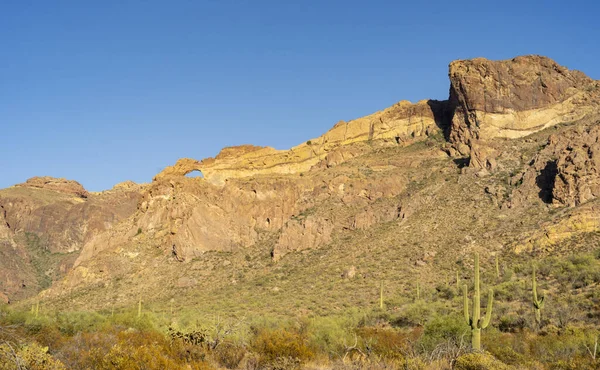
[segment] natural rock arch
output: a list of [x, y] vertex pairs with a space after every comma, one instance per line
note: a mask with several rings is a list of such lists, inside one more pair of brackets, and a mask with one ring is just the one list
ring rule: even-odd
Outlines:
[[190, 178], [204, 178], [204, 174], [199, 170], [192, 170], [185, 174], [184, 176]]
[[183, 177], [195, 171], [201, 172], [203, 178], [204, 174], [201, 168], [201, 162], [194, 159], [186, 158], [181, 158], [174, 164], [176, 165], [166, 167], [166, 168], [154, 177], [154, 181], [174, 176], [179, 177]]

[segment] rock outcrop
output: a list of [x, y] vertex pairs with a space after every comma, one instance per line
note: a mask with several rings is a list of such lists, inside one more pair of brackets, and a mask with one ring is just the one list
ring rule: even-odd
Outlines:
[[215, 158], [207, 158], [201, 161], [185, 158], [178, 160], [174, 166], [167, 167], [154, 178], [155, 181], [173, 177], [181, 177], [193, 171], [200, 171], [206, 181], [216, 185], [224, 185], [228, 179], [248, 177], [259, 175], [276, 175], [295, 174], [309, 171], [313, 166], [319, 166], [324, 160], [329, 167], [354, 157], [352, 151], [341, 149], [353, 144], [363, 142], [376, 142], [385, 145], [405, 146], [425, 139], [429, 136], [437, 133], [441, 134], [442, 130], [439, 126], [443, 124], [447, 106], [446, 102], [431, 100], [424, 100], [414, 104], [407, 101], [402, 101], [389, 108], [355, 120], [339, 122], [325, 134], [287, 150], [277, 150], [273, 148], [248, 145], [224, 148]]
[[575, 206], [600, 196], [600, 126], [595, 126], [584, 131], [577, 137], [568, 141], [559, 155], [556, 163], [557, 167], [557, 174], [554, 185], [553, 193], [553, 197], [556, 202], [567, 205]]
[[156, 181], [174, 176], [179, 177], [184, 176], [194, 171], [201, 171], [201, 163], [195, 159], [185, 158], [181, 158], [174, 164], [176, 165], [166, 167], [165, 169], [155, 176], [153, 180]]
[[600, 121], [591, 121], [594, 123], [586, 125], [582, 124], [568, 128], [559, 134], [553, 134], [549, 136], [546, 145], [536, 155], [531, 164], [521, 173], [514, 175], [510, 181], [512, 185], [518, 185], [511, 198], [510, 206], [517, 206], [524, 203], [526, 199], [539, 198], [546, 203], [562, 206], [578, 206], [590, 200], [600, 197]]
[[512, 138], [522, 137], [562, 122], [572, 122], [598, 110], [600, 99], [600, 83], [586, 76], [582, 72], [569, 70], [546, 57], [531, 55], [503, 61], [492, 61], [482, 58], [455, 61], [450, 64], [449, 75], [451, 85], [449, 102], [454, 112], [450, 126], [449, 137], [452, 142], [468, 144], [472, 140], [485, 140], [497, 137]]
[[36, 293], [40, 287], [46, 287], [51, 281], [59, 278], [68, 272], [83, 246], [99, 234], [111, 228], [134, 213], [140, 196], [141, 187], [132, 183], [125, 187], [98, 193], [88, 193], [80, 184], [75, 181], [45, 177], [38, 177], [13, 187], [0, 190], [0, 278], [3, 283], [0, 287], [11, 299], [15, 297], [19, 298]]
[[73, 195], [83, 198], [87, 198], [89, 194], [81, 184], [76, 181], [62, 178], [55, 178], [47, 176], [42, 177], [34, 177], [29, 179], [24, 183], [18, 184], [15, 186], [35, 188], [50, 190]]

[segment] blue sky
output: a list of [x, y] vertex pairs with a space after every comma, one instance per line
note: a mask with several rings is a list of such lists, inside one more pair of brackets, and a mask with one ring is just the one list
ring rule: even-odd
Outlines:
[[108, 1], [0, 0], [0, 189], [42, 174], [76, 180], [92, 191], [107, 189], [121, 181], [149, 182], [158, 171], [181, 157], [203, 158], [216, 155], [222, 147], [248, 143], [285, 149], [322, 134], [338, 121], [356, 118], [390, 106], [399, 100], [446, 99], [448, 94], [447, 66], [451, 60], [482, 56], [492, 59], [506, 59], [525, 54], [543, 54], [572, 69], [578, 69], [600, 80], [600, 27], [597, 20], [600, 8], [595, 1], [544, 2], [512, 1], [327, 1], [228, 1]]

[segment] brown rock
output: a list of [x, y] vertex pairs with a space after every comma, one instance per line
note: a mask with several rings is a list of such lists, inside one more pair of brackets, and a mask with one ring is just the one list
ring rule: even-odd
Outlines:
[[471, 141], [470, 144], [470, 155], [469, 166], [476, 169], [483, 170], [494, 171], [497, 166], [496, 158], [497, 154], [495, 150], [489, 146], [485, 146], [480, 143]]
[[154, 181], [155, 181], [173, 176], [182, 177], [194, 171], [202, 171], [201, 168], [202, 166], [200, 162], [196, 160], [188, 158], [181, 158], [174, 164], [176, 165], [166, 167], [166, 168], [154, 177]]
[[273, 252], [273, 259], [276, 261], [281, 258], [284, 254], [290, 251], [295, 251], [314, 248], [326, 244], [330, 242], [333, 229], [333, 224], [331, 220], [313, 216], [308, 216], [307, 218], [299, 220], [292, 220], [286, 224], [283, 228], [280, 236]]
[[355, 266], [352, 266], [346, 270], [342, 275], [342, 278], [349, 279], [351, 279], [355, 277], [356, 275], [356, 270]]
[[555, 179], [554, 187], [552, 192], [553, 200], [557, 203], [571, 206], [575, 206], [600, 196], [600, 127], [594, 125], [594, 127], [567, 141], [559, 155], [556, 164], [557, 173]]
[[187, 277], [182, 277], [177, 281], [176, 286], [179, 288], [183, 288], [192, 287], [197, 285], [197, 280], [193, 278]]
[[76, 181], [71, 180], [67, 180], [63, 178], [55, 178], [47, 176], [42, 177], [35, 177], [28, 179], [25, 183], [17, 184], [16, 186], [24, 187], [37, 188], [55, 191], [67, 194], [72, 194], [82, 198], [86, 198], [90, 195], [84, 188], [81, 184]]
[[511, 185], [519, 187], [512, 194], [509, 206], [514, 207], [525, 203], [526, 199], [538, 198], [547, 203], [553, 203], [557, 205], [576, 206], [600, 196], [600, 121], [590, 126], [575, 126], [567, 130], [561, 135], [551, 135], [548, 139], [547, 145], [538, 153], [530, 166], [523, 172], [512, 177], [510, 181]]
[[451, 83], [450, 96], [450, 105], [455, 108], [450, 129], [449, 137], [452, 142], [467, 143], [471, 140], [497, 137], [518, 138], [562, 122], [573, 121], [598, 110], [598, 82], [589, 78], [579, 71], [571, 71], [546, 57], [531, 55], [503, 61], [492, 61], [482, 58], [455, 61], [450, 64], [449, 75]]
[[54, 254], [52, 261], [48, 264], [44, 279], [50, 278], [56, 280], [70, 272], [74, 262], [84, 245], [103, 232], [109, 230], [136, 211], [140, 195], [137, 191], [114, 190], [98, 193], [88, 193], [75, 181], [47, 178], [34, 178], [23, 184], [9, 188], [0, 190], [0, 257], [0, 281], [4, 282], [3, 289], [13, 300], [21, 299], [36, 293], [41, 288], [39, 272], [33, 267], [34, 259], [29, 252], [32, 248]]

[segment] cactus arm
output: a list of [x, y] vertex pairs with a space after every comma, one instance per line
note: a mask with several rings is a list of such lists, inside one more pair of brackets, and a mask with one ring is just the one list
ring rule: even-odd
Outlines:
[[486, 314], [484, 319], [480, 326], [483, 330], [484, 329], [488, 326], [491, 320], [493, 304], [493, 289], [489, 289], [488, 298], [488, 302], [486, 310]]
[[466, 323], [466, 324], [470, 326], [472, 324], [469, 313], [469, 301], [467, 293], [467, 285], [465, 285], [463, 286], [464, 306], [464, 316]]
[[473, 310], [472, 323], [477, 326], [479, 324], [481, 316], [480, 288], [480, 284], [479, 261], [479, 256], [477, 253], [475, 256], [475, 275], [474, 290], [473, 303]]
[[533, 302], [534, 308], [539, 310], [543, 308], [544, 306], [544, 297], [541, 298], [541, 299]]

